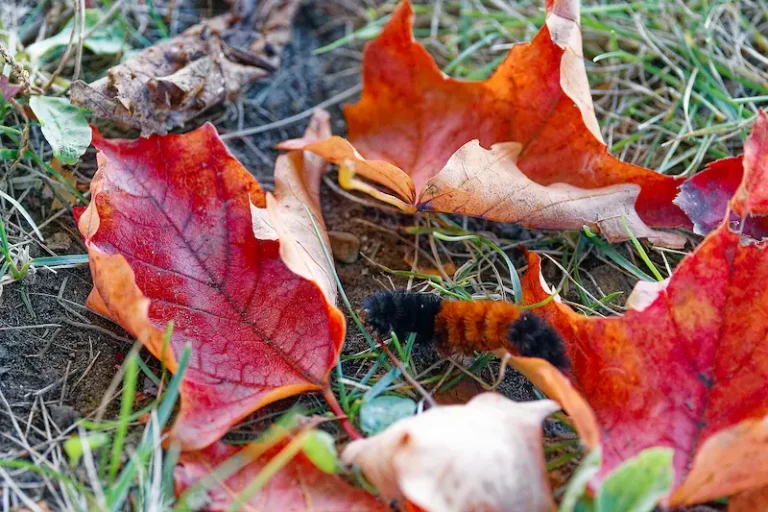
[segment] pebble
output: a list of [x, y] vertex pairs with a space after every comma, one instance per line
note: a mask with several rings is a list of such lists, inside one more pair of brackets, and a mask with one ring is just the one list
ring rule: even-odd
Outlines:
[[351, 233], [345, 232], [330, 231], [328, 233], [334, 258], [338, 261], [345, 263], [353, 263], [358, 260], [360, 249], [360, 239]]

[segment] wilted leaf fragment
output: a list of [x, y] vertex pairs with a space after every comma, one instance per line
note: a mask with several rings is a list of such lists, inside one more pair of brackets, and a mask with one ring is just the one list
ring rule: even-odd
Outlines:
[[584, 457], [576, 471], [572, 475], [562, 499], [559, 510], [559, 512], [574, 512], [579, 505], [580, 499], [584, 494], [589, 481], [599, 470], [601, 462], [601, 450], [598, 448], [593, 450]]
[[[88, 306], [105, 313], [141, 340], [154, 355], [163, 359], [172, 371], [185, 343], [191, 343], [193, 352], [181, 386], [181, 408], [172, 432], [185, 450], [204, 448], [220, 438], [231, 426], [252, 411], [275, 400], [298, 393], [327, 388], [329, 370], [335, 365], [344, 337], [344, 318], [316, 283], [292, 272], [281, 257], [281, 242], [273, 238], [261, 239], [255, 237], [251, 209], [265, 208], [265, 193], [221, 142], [211, 124], [184, 135], [157, 136], [135, 140], [106, 140], [96, 135], [99, 169], [91, 185], [93, 199], [78, 224], [87, 242], [94, 285]], [[163, 334], [169, 321], [175, 322], [168, 353], [163, 353]]]
[[364, 403], [360, 409], [360, 425], [363, 432], [368, 435], [375, 435], [401, 419], [409, 417], [414, 415], [418, 406], [412, 399], [403, 397], [391, 396], [381, 396]]
[[494, 393], [487, 393], [476, 397], [465, 405], [439, 406], [417, 416], [401, 420], [376, 436], [350, 443], [342, 453], [342, 461], [359, 465], [367, 477], [387, 499], [405, 499], [428, 512], [551, 511], [555, 508], [544, 467], [541, 423], [546, 416], [557, 410], [557, 405], [549, 400], [521, 403], [514, 402]]
[[[353, 487], [340, 477], [319, 470], [303, 452], [299, 451], [293, 458], [268, 480], [255, 496], [251, 497], [241, 510], [251, 511], [320, 512], [386, 512], [387, 508], [364, 490]], [[175, 491], [180, 494], [211, 474], [213, 470], [235, 456], [247, 458], [250, 462], [223, 481], [216, 479], [213, 484], [205, 490], [206, 512], [223, 512], [230, 508], [240, 493], [261, 476], [266, 467], [289, 444], [290, 438], [271, 446], [252, 444], [242, 449], [221, 443], [217, 443], [199, 452], [183, 453], [174, 472]]]
[[[83, 42], [83, 47], [96, 54], [102, 55], [118, 54], [126, 45], [124, 32], [119, 23], [100, 23], [104, 15], [99, 9], [86, 9], [85, 14], [85, 25], [83, 33], [90, 35]], [[29, 46], [25, 50], [31, 61], [36, 62], [42, 59], [55, 49], [67, 46], [70, 42], [72, 35], [74, 19], [70, 20], [56, 35], [37, 42]], [[73, 40], [77, 42], [77, 33]]]
[[768, 191], [768, 126], [768, 116], [762, 109], [758, 114], [751, 135], [744, 146], [744, 155], [719, 160], [710, 164], [705, 171], [691, 178], [683, 185], [675, 203], [683, 209], [694, 223], [694, 231], [700, 234], [708, 233], [717, 227], [728, 209], [728, 203], [733, 196], [735, 199], [735, 208], [743, 215], [750, 214], [754, 216], [743, 221], [735, 212], [730, 215], [729, 220], [740, 226], [738, 229], [756, 239], [768, 237], [768, 218], [759, 212], [768, 211]]
[[73, 166], [85, 152], [91, 142], [92, 131], [82, 112], [65, 98], [61, 98], [35, 95], [30, 98], [29, 105], [40, 123], [43, 135], [52, 147], [55, 157], [62, 162]]
[[[743, 157], [730, 157], [709, 164], [705, 171], [692, 177], [680, 187], [680, 192], [674, 202], [685, 211], [693, 223], [693, 229], [695, 233], [705, 235], [719, 226], [727, 210], [729, 202], [742, 181], [743, 173]], [[721, 178], [716, 180], [706, 179], [716, 174]]]
[[[656, 295], [646, 298], [639, 309], [630, 309], [623, 317], [603, 318], [582, 316], [556, 300], [537, 309], [563, 336], [572, 365], [570, 373], [575, 386], [591, 405], [601, 429], [604, 463], [595, 485], [621, 463], [646, 449], [658, 446], [674, 448], [675, 489], [670, 498], [670, 505], [692, 504], [768, 484], [768, 395], [765, 391], [768, 372], [768, 253], [764, 242], [732, 229], [768, 215], [765, 186], [750, 186], [752, 172], [764, 172], [760, 165], [745, 165], [745, 178], [730, 206], [738, 218], [736, 224], [729, 216], [695, 251], [683, 259], [665, 286], [656, 287]], [[536, 303], [549, 297], [550, 291], [541, 285], [540, 258], [530, 253], [528, 273], [522, 279], [526, 303]], [[744, 161], [764, 162], [766, 153], [764, 115], [750, 138], [750, 146], [762, 149]]]
[[11, 84], [7, 76], [0, 74], [0, 98], [5, 102], [6, 102], [14, 98], [22, 88], [22, 84]]
[[325, 473], [334, 474], [338, 466], [338, 455], [333, 436], [325, 431], [318, 430], [314, 430], [309, 432], [306, 438], [302, 444], [302, 450], [304, 454], [317, 468]]

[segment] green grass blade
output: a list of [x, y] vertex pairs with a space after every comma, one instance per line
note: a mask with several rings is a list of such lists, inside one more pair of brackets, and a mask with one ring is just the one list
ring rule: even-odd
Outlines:
[[626, 222], [626, 220], [623, 216], [621, 219], [622, 224], [625, 229], [639, 255], [646, 265], [651, 271], [658, 281], [663, 281], [664, 279], [661, 274], [653, 263], [648, 256], [646, 252], [638, 240], [631, 231]]
[[113, 483], [118, 473], [126, 435], [128, 430], [129, 421], [134, 402], [139, 369], [137, 364], [138, 354], [134, 351], [132, 351], [126, 361], [121, 407], [117, 429], [112, 447], [108, 478], [109, 484]]
[[602, 240], [587, 227], [583, 229], [588, 240], [595, 245], [610, 259], [615, 263], [628, 272], [639, 279], [650, 282], [655, 282], [656, 280], [639, 269], [629, 261], [625, 257], [621, 255], [607, 243]]

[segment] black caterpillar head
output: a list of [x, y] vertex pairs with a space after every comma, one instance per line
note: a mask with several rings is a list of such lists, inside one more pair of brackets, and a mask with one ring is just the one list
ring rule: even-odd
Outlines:
[[559, 369], [563, 370], [569, 368], [569, 362], [562, 338], [548, 323], [532, 312], [526, 311], [517, 320], [510, 325], [508, 332], [508, 340], [519, 351], [520, 355], [527, 357], [535, 357], [544, 359]]

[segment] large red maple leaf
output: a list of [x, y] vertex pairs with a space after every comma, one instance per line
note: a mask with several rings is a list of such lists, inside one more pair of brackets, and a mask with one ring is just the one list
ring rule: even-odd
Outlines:
[[[670, 497], [670, 505], [686, 505], [732, 494], [768, 484], [768, 286], [768, 257], [765, 234], [743, 231], [768, 216], [768, 190], [765, 186], [768, 171], [768, 116], [761, 113], [744, 151], [744, 179], [731, 204], [732, 214], [678, 265], [671, 278], [655, 286], [648, 297], [628, 301], [632, 305], [623, 317], [601, 318], [583, 316], [556, 300], [536, 309], [563, 335], [572, 364], [570, 375], [574, 385], [593, 409], [596, 426], [591, 428], [589, 416], [584, 422], [592, 446], [598, 430], [603, 450], [603, 465], [595, 483], [599, 483], [612, 469], [644, 449], [656, 446], [668, 446], [675, 450], [676, 489]], [[540, 258], [532, 253], [528, 255], [529, 270], [522, 280], [526, 303], [538, 303], [551, 294], [541, 282]], [[554, 399], [563, 394], [563, 382], [537, 380]], [[516, 366], [536, 379], [538, 370], [520, 360]]]
[[[187, 343], [192, 345], [192, 355], [181, 385], [181, 409], [171, 432], [185, 450], [199, 449], [216, 441], [236, 422], [259, 407], [292, 394], [328, 388], [328, 373], [337, 361], [346, 329], [343, 316], [317, 282], [292, 271], [308, 244], [297, 244], [306, 235], [293, 233], [290, 250], [282, 252], [276, 217], [260, 213], [270, 236], [260, 240], [254, 233], [252, 210], [266, 208], [266, 197], [259, 184], [225, 148], [210, 123], [187, 134], [134, 140], [106, 140], [95, 131], [93, 143], [98, 150], [99, 169], [91, 184], [92, 202], [78, 223], [88, 248], [94, 287], [88, 304], [117, 321], [174, 371], [177, 358]], [[282, 157], [283, 172], [301, 166], [301, 154]], [[163, 335], [170, 321], [174, 326], [169, 348], [163, 352]], [[284, 216], [291, 215], [291, 204], [277, 199]], [[302, 180], [294, 180], [289, 187], [298, 188]]]

